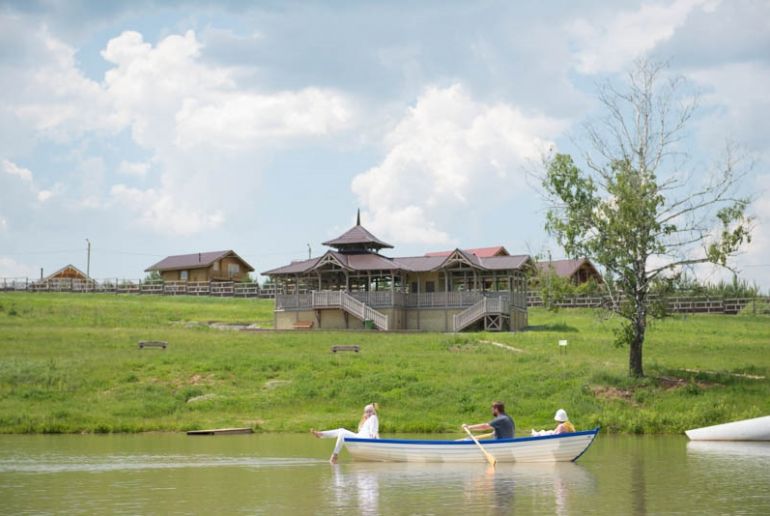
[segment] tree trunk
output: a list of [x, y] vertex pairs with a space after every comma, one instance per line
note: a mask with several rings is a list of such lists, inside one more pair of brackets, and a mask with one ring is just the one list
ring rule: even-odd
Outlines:
[[637, 305], [632, 326], [632, 335], [630, 343], [629, 358], [629, 372], [630, 376], [640, 378], [644, 376], [642, 355], [643, 347], [645, 337], [646, 323], [646, 311], [643, 302]]

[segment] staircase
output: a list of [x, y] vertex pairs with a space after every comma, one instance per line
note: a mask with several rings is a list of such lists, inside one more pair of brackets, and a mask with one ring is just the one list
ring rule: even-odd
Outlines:
[[510, 317], [510, 305], [508, 300], [503, 298], [490, 298], [484, 297], [479, 301], [461, 312], [453, 316], [453, 331], [458, 332], [466, 328], [472, 324], [483, 318], [484, 320], [484, 329], [487, 331], [503, 331], [503, 321]]
[[333, 308], [339, 308], [359, 319], [363, 321], [371, 320], [377, 328], [384, 331], [388, 331], [388, 316], [376, 310], [346, 293], [342, 291], [312, 291], [312, 306], [314, 309]]

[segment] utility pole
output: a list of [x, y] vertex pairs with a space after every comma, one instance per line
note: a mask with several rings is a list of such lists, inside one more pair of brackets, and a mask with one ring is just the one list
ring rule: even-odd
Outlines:
[[86, 290], [88, 290], [88, 284], [90, 281], [90, 260], [91, 248], [91, 244], [90, 240], [86, 237], [87, 247], [87, 257], [86, 286]]
[[308, 250], [308, 259], [311, 259], [312, 256], [311, 255], [312, 253], [311, 246], [308, 242], [307, 246]]

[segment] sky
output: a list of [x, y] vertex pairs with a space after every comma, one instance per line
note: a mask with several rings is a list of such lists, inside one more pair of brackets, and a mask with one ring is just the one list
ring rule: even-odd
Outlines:
[[[513, 254], [565, 255], [543, 229], [547, 207], [535, 180], [545, 151], [579, 153], [586, 122], [598, 117], [597, 86], [608, 81], [622, 85], [635, 60], [643, 57], [668, 62], [667, 74], [684, 76], [699, 96], [699, 107], [678, 150], [690, 158], [694, 181], [704, 178], [727, 140], [737, 145], [749, 166], [740, 188], [755, 198], [750, 211], [755, 220], [752, 242], [735, 261], [742, 278], [770, 289], [770, 1], [712, 0], [541, 2], [536, 1], [314, 2], [22, 0], [0, 2], [0, 278], [40, 277], [71, 263], [85, 271], [89, 243], [91, 277], [142, 279], [146, 268], [168, 255], [232, 249], [260, 272], [325, 251], [321, 243], [353, 226], [358, 208], [365, 227], [394, 246], [392, 256], [412, 256], [435, 250], [503, 245]], [[701, 280], [713, 282], [726, 276], [704, 269]]]

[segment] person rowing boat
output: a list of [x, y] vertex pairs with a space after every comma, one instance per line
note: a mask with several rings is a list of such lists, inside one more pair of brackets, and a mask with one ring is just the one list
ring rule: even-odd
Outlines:
[[[483, 423], [471, 425], [463, 424], [461, 428], [473, 431], [493, 430], [494, 439], [502, 439], [513, 438], [515, 427], [514, 421], [505, 411], [504, 403], [500, 401], [495, 401], [492, 405], [493, 420], [487, 423]], [[493, 434], [481, 436], [482, 437], [487, 437]]]

